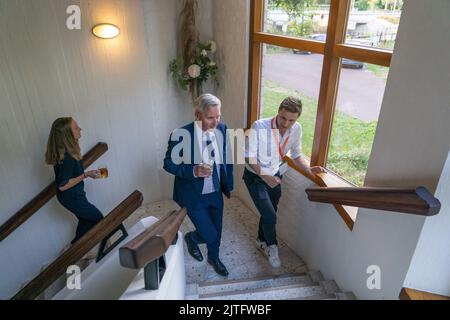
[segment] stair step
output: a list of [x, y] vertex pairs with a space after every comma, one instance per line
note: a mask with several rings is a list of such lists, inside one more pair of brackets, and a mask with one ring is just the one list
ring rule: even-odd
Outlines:
[[288, 300], [340, 300], [333, 294], [321, 294], [320, 295], [316, 295], [305, 297], [299, 298], [295, 298], [285, 299]]
[[305, 299], [309, 297], [319, 296], [323, 296], [327, 295], [321, 285], [313, 282], [312, 282], [302, 284], [255, 289], [247, 290], [240, 290], [232, 292], [225, 292], [199, 295], [199, 300], [273, 300], [296, 299]]
[[320, 281], [320, 283], [326, 293], [329, 294], [341, 293], [341, 291], [334, 280], [329, 280], [325, 281]]
[[190, 283], [192, 284], [187, 284], [185, 290], [185, 300], [197, 300], [198, 298], [198, 284], [194, 283]]
[[356, 296], [351, 292], [338, 292], [336, 293], [335, 294], [337, 299], [340, 300], [357, 300]]
[[310, 271], [306, 273], [311, 277], [312, 281], [317, 282], [325, 281], [325, 279], [320, 271], [316, 271]]
[[292, 275], [264, 276], [248, 279], [233, 280], [202, 283], [198, 285], [197, 294], [201, 295], [225, 292], [229, 292], [243, 290], [249, 290], [283, 286], [310, 283], [312, 282], [310, 277], [306, 274], [294, 274]]

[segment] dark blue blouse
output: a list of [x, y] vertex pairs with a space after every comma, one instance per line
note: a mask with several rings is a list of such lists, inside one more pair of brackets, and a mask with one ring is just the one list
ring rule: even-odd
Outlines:
[[83, 174], [84, 170], [82, 164], [82, 160], [77, 160], [67, 153], [66, 152], [63, 161], [59, 164], [54, 165], [55, 179], [56, 184], [57, 188], [57, 193], [78, 193], [84, 191], [84, 182], [82, 181], [76, 185], [69, 189], [65, 191], [61, 191], [59, 188], [67, 184], [70, 179], [77, 177]]

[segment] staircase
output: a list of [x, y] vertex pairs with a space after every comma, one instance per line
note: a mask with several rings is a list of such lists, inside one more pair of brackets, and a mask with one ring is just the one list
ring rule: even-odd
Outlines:
[[186, 287], [186, 299], [189, 300], [356, 300], [356, 297], [351, 293], [341, 291], [333, 280], [325, 280], [320, 271], [308, 271], [310, 272], [289, 275], [269, 276], [257, 277], [249, 279], [208, 282], [196, 284], [188, 284]]

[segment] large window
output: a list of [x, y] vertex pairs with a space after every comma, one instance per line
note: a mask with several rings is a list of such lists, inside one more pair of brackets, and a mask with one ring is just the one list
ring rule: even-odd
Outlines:
[[253, 0], [251, 46], [249, 108], [248, 126], [259, 118], [274, 115], [281, 97], [292, 94], [298, 96], [304, 101], [307, 111], [300, 120], [304, 133], [303, 149], [306, 156], [311, 156], [311, 165], [322, 165], [342, 178], [342, 184], [363, 186], [388, 73], [403, 4], [401, 0]]
[[379, 0], [375, 1], [363, 0], [353, 0], [348, 20], [345, 43], [354, 45], [379, 48], [393, 50], [400, 19], [401, 11], [403, 4], [403, 0]]
[[343, 67], [341, 71], [337, 98], [327, 163], [327, 167], [357, 186], [363, 186], [376, 129], [389, 68], [352, 60], [342, 62]]
[[329, 1], [321, 1], [299, 0], [290, 1], [282, 0], [267, 0], [265, 5], [264, 18], [264, 32], [275, 34], [285, 35], [293, 37], [310, 38], [316, 33], [325, 33], [327, 29], [329, 10]]
[[292, 49], [269, 45], [264, 45], [263, 48], [261, 92], [260, 118], [267, 118], [275, 116], [278, 112], [278, 108], [281, 101], [286, 97], [292, 95], [300, 98], [303, 104], [302, 114], [298, 122], [302, 127], [302, 152], [307, 158], [311, 157], [314, 130], [320, 86], [320, 77], [322, 69], [323, 55], [304, 53], [294, 53]]

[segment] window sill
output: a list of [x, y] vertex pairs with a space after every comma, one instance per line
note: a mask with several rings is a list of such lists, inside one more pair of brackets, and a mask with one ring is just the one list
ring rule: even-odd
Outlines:
[[[310, 180], [320, 187], [356, 187], [352, 184], [334, 173], [327, 170], [327, 173], [321, 173], [315, 176], [312, 176], [302, 170], [295, 164], [291, 158], [285, 157], [290, 167]], [[358, 209], [357, 207], [353, 207], [341, 205], [333, 205], [349, 229], [353, 231], [354, 224], [356, 220]]]

